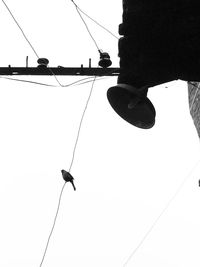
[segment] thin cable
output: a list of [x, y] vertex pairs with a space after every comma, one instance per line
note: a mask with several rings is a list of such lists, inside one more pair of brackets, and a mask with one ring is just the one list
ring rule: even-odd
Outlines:
[[28, 80], [25, 80], [12, 78], [0, 76], [1, 79], [7, 79], [8, 80], [21, 82], [30, 83], [38, 85], [46, 86], [51, 87], [56, 87], [56, 86], [48, 84], [36, 82]]
[[16, 19], [15, 18], [9, 7], [7, 5], [4, 0], [2, 0], [3, 3], [9, 12], [15, 22], [22, 33], [24, 37], [32, 49], [38, 59], [39, 57], [36, 51], [28, 39], [23, 30], [20, 26]]
[[124, 264], [123, 267], [126, 267], [130, 261], [139, 249], [150, 234], [153, 230], [160, 219], [169, 207], [170, 205], [180, 192], [186, 182], [190, 177], [193, 172], [197, 167], [200, 163], [200, 159], [193, 167], [191, 171], [189, 173], [184, 179], [180, 186], [178, 188], [174, 195], [171, 197], [167, 204], [164, 208], [160, 214], [153, 223], [142, 239], [138, 245], [133, 251]]
[[99, 26], [105, 30], [109, 33], [114, 37], [119, 40], [119, 38], [109, 30], [105, 27], [103, 26], [91, 17], [86, 13], [76, 4], [76, 6], [79, 10], [81, 12], [91, 20]]
[[45, 249], [41, 262], [39, 266], [41, 267], [44, 261], [44, 259], [46, 255], [47, 250], [49, 245], [50, 239], [52, 235], [56, 222], [57, 219], [60, 206], [62, 195], [64, 189], [66, 184], [66, 182], [65, 182], [62, 188], [59, 198], [57, 209], [56, 214], [54, 219], [52, 228], [49, 235], [47, 243]]
[[[110, 77], [105, 77], [101, 78], [96, 78], [96, 82], [100, 81], [100, 80], [112, 78]], [[79, 84], [75, 85], [77, 86], [82, 85], [84, 84], [94, 82], [90, 80], [90, 81], [83, 82]]]
[[91, 33], [87, 25], [87, 24], [83, 18], [80, 12], [79, 13], [79, 9], [75, 2], [72, 0], [71, 0], [72, 2], [75, 6], [78, 13], [86, 28], [90, 36], [95, 44], [95, 46], [96, 46], [98, 51], [100, 51], [100, 49], [97, 43]]
[[90, 101], [93, 90], [94, 84], [96, 80], [96, 75], [93, 81], [92, 86], [90, 91], [89, 96], [87, 100], [86, 105], [84, 109], [84, 110], [79, 126], [77, 137], [76, 139], [74, 148], [73, 153], [72, 159], [69, 170], [70, 173], [73, 164], [76, 150], [80, 134], [80, 132], [82, 125], [83, 119], [88, 106], [89, 102]]
[[[0, 76], [0, 79], [5, 79], [13, 81], [21, 82], [30, 83], [43, 86], [54, 87], [60, 87], [60, 86], [48, 84], [42, 83], [37, 82], [28, 80], [18, 79], [8, 77]], [[93, 80], [90, 80], [88, 79], [92, 79], [93, 78], [91, 75], [91, 77], [80, 79], [72, 83], [65, 85], [61, 86], [64, 87], [77, 86], [82, 85], [84, 84], [93, 82]], [[95, 81], [99, 81], [105, 79], [112, 78], [110, 77], [100, 77], [95, 79], [97, 80]], [[80, 81], [84, 81], [85, 79], [90, 81], [82, 82]]]
[[[44, 261], [47, 251], [49, 245], [50, 239], [54, 230], [56, 222], [58, 215], [59, 210], [62, 196], [63, 191], [66, 184], [66, 181], [63, 186], [60, 194], [59, 199], [58, 205], [55, 217], [54, 219], [52, 228], [49, 235], [48, 239], [42, 259], [40, 265], [40, 267], [42, 267], [42, 265]], [[75, 152], [77, 145], [80, 134], [80, 132], [84, 116], [89, 102], [91, 97], [94, 85], [96, 79], [96, 75], [93, 81], [92, 86], [92, 87], [90, 91], [89, 96], [87, 100], [87, 102], [83, 113], [79, 127], [77, 138], [75, 143], [75, 147], [74, 147], [72, 160], [69, 170], [69, 173], [71, 169], [73, 164], [75, 153]]]
[[51, 68], [48, 67], [48, 69], [54, 77], [57, 82], [61, 88], [62, 87], [64, 86], [60, 83], [60, 82], [57, 77], [54, 73]]

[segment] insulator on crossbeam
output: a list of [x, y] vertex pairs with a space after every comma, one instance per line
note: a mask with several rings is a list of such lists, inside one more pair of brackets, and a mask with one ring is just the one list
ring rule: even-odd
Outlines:
[[100, 60], [98, 64], [103, 68], [107, 68], [111, 66], [112, 64], [112, 60], [111, 62], [110, 57], [108, 53], [106, 52], [101, 52], [99, 49], [100, 56]]

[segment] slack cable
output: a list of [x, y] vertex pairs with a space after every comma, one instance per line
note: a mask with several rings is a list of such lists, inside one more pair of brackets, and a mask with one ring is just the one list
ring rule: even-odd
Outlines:
[[21, 27], [14, 16], [7, 4], [6, 4], [4, 0], [2, 0], [3, 3], [10, 14], [15, 22], [22, 33], [24, 37], [32, 49], [38, 59], [39, 59], [38, 53], [36, 51], [29, 40]]
[[[60, 86], [56, 85], [54, 85], [43, 83], [38, 82], [34, 81], [19, 79], [13, 78], [2, 76], [0, 76], [0, 79], [3, 79], [20, 82], [29, 83], [42, 86], [53, 87], [59, 87], [60, 89]], [[76, 81], [69, 84], [64, 85], [61, 87], [68, 87], [75, 86], [79, 86], [84, 84], [93, 82], [94, 81], [90, 79], [94, 77], [88, 77], [86, 78], [80, 79]], [[99, 80], [108, 79], [112, 77], [106, 77], [102, 76], [104, 77], [99, 76], [99, 78], [96, 78], [96, 81], [101, 81]], [[88, 80], [89, 81], [84, 81], [84, 80]], [[83, 81], [85, 82], [82, 82]]]
[[83, 112], [79, 126], [78, 132], [74, 147], [72, 159], [69, 170], [68, 172], [64, 170], [61, 170], [62, 175], [65, 182], [63, 186], [59, 197], [58, 206], [56, 212], [55, 219], [54, 217], [53, 225], [51, 229], [43, 255], [41, 262], [39, 266], [42, 267], [45, 257], [47, 252], [51, 237], [55, 227], [58, 214], [60, 207], [63, 191], [67, 182], [70, 182], [72, 185], [74, 190], [76, 190], [76, 188], [74, 184], [74, 179], [70, 172], [74, 161], [75, 153], [80, 135], [81, 127], [82, 127], [83, 119], [85, 115], [89, 102], [90, 101], [94, 86], [94, 84], [96, 80], [96, 75], [93, 81], [92, 86], [90, 91], [89, 96], [87, 100], [86, 105]]
[[105, 27], [99, 23], [90, 16], [85, 12], [73, 1], [71, 1], [75, 4], [76, 8], [78, 8], [81, 13], [82, 13], [95, 23], [106, 31], [114, 37], [119, 40], [119, 37], [118, 37]]
[[61, 190], [61, 192], [59, 198], [58, 204], [55, 217], [53, 223], [53, 225], [48, 238], [44, 253], [42, 257], [42, 258], [41, 262], [39, 266], [41, 267], [44, 261], [46, 255], [50, 240], [51, 237], [55, 226], [58, 215], [59, 210], [60, 208], [61, 200], [64, 188], [65, 188], [66, 182], [65, 182]]
[[76, 150], [78, 142], [80, 135], [80, 133], [83, 121], [88, 105], [91, 98], [91, 97], [93, 90], [94, 84], [96, 80], [96, 75], [95, 78], [94, 78], [90, 92], [85, 106], [81, 119], [78, 130], [77, 138], [76, 139], [74, 148], [73, 153], [72, 159], [69, 169], [69, 173], [70, 173], [74, 160]]
[[72, 0], [71, 0], [72, 2], [75, 6], [78, 13], [86, 28], [90, 36], [95, 44], [96, 47], [98, 51], [101, 51], [96, 41], [91, 33], [87, 24], [80, 13], [79, 9], [75, 2]]

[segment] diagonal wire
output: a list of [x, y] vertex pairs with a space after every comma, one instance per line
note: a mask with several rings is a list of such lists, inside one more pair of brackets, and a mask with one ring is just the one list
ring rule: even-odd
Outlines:
[[175, 193], [170, 199], [167, 204], [156, 219], [155, 220], [140, 242], [136, 248], [135, 248], [126, 261], [123, 266], [124, 267], [126, 267], [130, 261], [139, 249], [143, 244], [147, 238], [153, 230], [160, 219], [169, 207], [170, 205], [174, 200], [180, 192], [186, 182], [190, 177], [195, 169], [197, 168], [200, 163], [200, 160], [198, 160], [193, 167], [186, 177], [185, 177], [183, 181], [178, 188]]
[[7, 5], [4, 0], [2, 0], [3, 3], [9, 12], [15, 22], [19, 28], [23, 35], [26, 40], [32, 49], [35, 54], [38, 59], [39, 57], [36, 51], [28, 39], [26, 35], [21, 27], [15, 18], [9, 7]]
[[[54, 87], [61, 87], [57, 85], [54, 85], [43, 83], [27, 80], [12, 78], [8, 77], [0, 76], [0, 79], [5, 79], [13, 81], [21, 82], [30, 83], [43, 86]], [[77, 86], [82, 85], [84, 84], [93, 82], [94, 81], [89, 79], [94, 78], [92, 77], [87, 77], [89, 78], [80, 79], [72, 83], [65, 85], [61, 86], [63, 87]], [[95, 79], [97, 80], [95, 81], [99, 81], [105, 79], [112, 78], [110, 77], [100, 77]], [[89, 81], [82, 82], [80, 81], [85, 81], [83, 80], [89, 80]]]
[[[4, 0], [2, 0], [2, 1], [12, 17], [15, 22], [22, 33], [24, 37], [32, 49], [38, 59], [39, 59], [39, 55], [38, 54], [31, 43], [30, 42], [27, 37], [23, 30], [14, 16], [12, 12], [8, 6], [5, 2]], [[62, 87], [62, 84], [61, 84], [56, 76], [51, 69], [52, 68], [48, 68], [50, 72], [54, 77], [60, 86]]]
[[[86, 105], [84, 109], [80, 123], [76, 140], [74, 148], [73, 153], [71, 164], [69, 169], [69, 173], [70, 172], [74, 161], [75, 153], [78, 142], [80, 136], [80, 132], [82, 125], [83, 119], [85, 115], [89, 102], [90, 101], [94, 86], [94, 84], [96, 80], [96, 75], [93, 81], [92, 86], [90, 91], [89, 96], [87, 100]], [[52, 227], [48, 238], [47, 243], [45, 247], [45, 251], [44, 251], [42, 259], [40, 265], [40, 267], [42, 267], [45, 257], [47, 252], [51, 237], [55, 227], [56, 222], [58, 215], [59, 210], [61, 202], [62, 194], [66, 184], [66, 181], [63, 186], [60, 194], [59, 199], [58, 205], [55, 217], [53, 222], [53, 226]]]
[[81, 12], [91, 20], [99, 26], [109, 33], [114, 37], [119, 40], [119, 38], [109, 30], [105, 27], [99, 23], [91, 17], [86, 13], [76, 4], [75, 4], [74, 0], [73, 2], [79, 10]]
[[[101, 78], [96, 78], [96, 82], [98, 82], [98, 81], [111, 78], [112, 77], [103, 77]], [[91, 79], [90, 81], [86, 81], [76, 85], [75, 86], [83, 85], [84, 84], [93, 82]]]
[[73, 154], [71, 162], [69, 169], [69, 172], [71, 172], [71, 170], [74, 160], [76, 150], [79, 138], [82, 125], [83, 120], [88, 106], [89, 102], [90, 101], [93, 90], [94, 84], [96, 80], [96, 75], [93, 81], [91, 89], [87, 100], [86, 105], [84, 109], [82, 117], [79, 125], [77, 137], [75, 142], [74, 151], [73, 149]]
[[83, 18], [76, 3], [72, 0], [71, 0], [72, 2], [75, 6], [78, 13], [86, 28], [90, 36], [95, 44], [95, 46], [96, 46], [98, 51], [100, 51], [100, 49], [97, 43], [91, 33], [88, 26], [87, 25], [87, 24]]
[[[62, 188], [59, 198], [58, 206], [57, 209], [55, 217], [53, 223], [53, 225], [50, 232], [47, 242], [40, 265], [40, 267], [42, 267], [47, 251], [50, 241], [51, 237], [55, 227], [56, 222], [58, 215], [59, 210], [61, 202], [62, 194], [66, 184], [66, 181]], [[86, 112], [89, 102], [90, 101], [93, 90], [94, 84], [96, 80], [96, 75], [93, 81], [91, 89], [86, 104], [81, 120], [78, 131], [78, 133], [75, 144], [73, 152], [73, 155], [71, 163], [69, 170], [70, 173], [74, 160], [74, 158], [77, 145], [80, 134], [80, 132], [84, 116]]]
[[52, 228], [49, 235], [47, 243], [45, 249], [41, 262], [39, 266], [41, 267], [44, 261], [46, 255], [50, 240], [51, 237], [54, 229], [55, 227], [56, 222], [58, 215], [59, 210], [61, 202], [61, 200], [64, 188], [65, 188], [66, 182], [65, 182], [61, 190], [61, 192], [59, 198], [58, 204], [55, 217], [54, 219]]
[[59, 85], [60, 87], [64, 87], [63, 86], [60, 82], [57, 77], [54, 73], [51, 68], [48, 67], [48, 69], [50, 72], [52, 74]]
[[46, 86], [51, 87], [56, 87], [53, 85], [47, 84], [33, 81], [20, 79], [12, 78], [8, 77], [0, 76], [1, 79], [7, 79], [8, 80], [21, 82], [30, 83], [38, 85]]

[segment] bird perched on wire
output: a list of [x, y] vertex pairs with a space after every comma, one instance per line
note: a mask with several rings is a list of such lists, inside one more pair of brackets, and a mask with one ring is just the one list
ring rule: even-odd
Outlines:
[[66, 181], [64, 182], [70, 182], [72, 185], [74, 189], [75, 191], [76, 189], [76, 188], [74, 184], [74, 179], [72, 175], [68, 172], [64, 170], [61, 170], [62, 175], [64, 180]]

